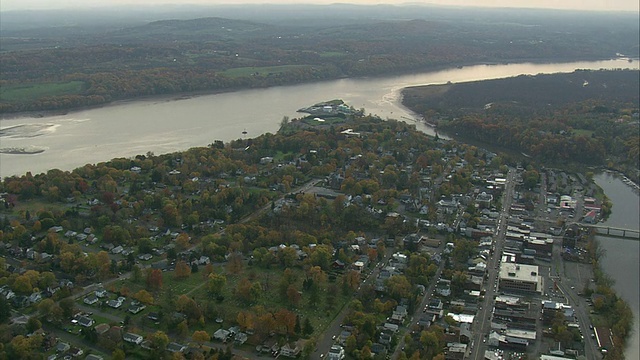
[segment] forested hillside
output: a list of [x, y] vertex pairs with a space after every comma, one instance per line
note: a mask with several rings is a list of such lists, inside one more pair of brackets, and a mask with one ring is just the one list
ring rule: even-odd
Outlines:
[[495, 80], [446, 85], [409, 88], [404, 91], [404, 104], [415, 111], [424, 115], [426, 120], [437, 124], [438, 129], [467, 138], [516, 150], [549, 163], [561, 164], [569, 162], [576, 162], [592, 165], [605, 165], [637, 176], [639, 153], [639, 72], [632, 70], [612, 71], [579, 71], [569, 74], [526, 76]]

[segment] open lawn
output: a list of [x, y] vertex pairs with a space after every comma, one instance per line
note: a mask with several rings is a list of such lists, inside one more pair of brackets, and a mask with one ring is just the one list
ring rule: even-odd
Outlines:
[[[314, 116], [310, 116], [303, 118], [301, 121], [306, 124], [310, 126], [324, 126], [328, 125], [341, 124], [345, 123], [345, 119], [341, 117], [335, 116], [336, 117]], [[321, 119], [324, 121], [315, 120], [317, 119]]]
[[594, 132], [593, 130], [579, 129], [573, 129], [573, 134], [574, 132], [575, 136], [583, 136], [590, 137], [592, 136]]
[[31, 216], [35, 216], [40, 211], [45, 210], [50, 211], [54, 213], [59, 211], [64, 212], [67, 210], [72, 208], [71, 204], [56, 203], [52, 203], [47, 201], [43, 199], [34, 199], [27, 202], [25, 201], [18, 201], [15, 206], [12, 210], [12, 215], [22, 214], [23, 217], [27, 210], [30, 212]]
[[60, 83], [43, 83], [28, 85], [10, 85], [0, 87], [0, 101], [15, 102], [23, 102], [32, 101], [42, 97], [79, 94], [82, 90], [84, 83], [81, 81], [70, 81], [72, 82]]
[[270, 74], [275, 74], [282, 73], [301, 68], [305, 68], [310, 67], [307, 65], [285, 65], [281, 66], [259, 67], [242, 67], [229, 69], [220, 73], [223, 75], [228, 76], [233, 78], [237, 77], [256, 76], [266, 76]]
[[171, 288], [172, 292], [177, 295], [187, 294], [196, 288], [205, 284], [205, 279], [203, 279], [201, 272], [196, 273], [192, 273], [189, 277], [181, 279], [176, 279], [174, 271], [163, 272], [163, 289]]

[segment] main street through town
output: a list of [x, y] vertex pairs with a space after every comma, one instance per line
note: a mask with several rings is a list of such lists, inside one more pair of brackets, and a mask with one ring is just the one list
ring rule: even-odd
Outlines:
[[502, 201], [502, 210], [499, 218], [494, 241], [494, 247], [491, 258], [488, 262], [487, 267], [488, 278], [483, 302], [481, 307], [474, 320], [473, 329], [473, 339], [471, 343], [471, 359], [483, 359], [485, 351], [487, 348], [483, 338], [489, 334], [491, 327], [491, 318], [494, 300], [494, 296], [497, 292], [497, 277], [499, 273], [499, 266], [502, 253], [510, 208], [513, 198], [515, 183], [515, 170], [510, 169], [506, 180], [505, 190]]

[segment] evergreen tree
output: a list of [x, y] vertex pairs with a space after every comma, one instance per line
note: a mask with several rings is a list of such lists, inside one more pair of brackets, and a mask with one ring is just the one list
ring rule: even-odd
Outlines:
[[313, 333], [314, 331], [314, 329], [309, 319], [307, 317], [304, 322], [303, 330], [303, 334], [305, 335], [309, 335]]
[[297, 315], [294, 329], [295, 334], [300, 334], [302, 330], [301, 328], [300, 319], [299, 315]]
[[8, 302], [4, 296], [0, 296], [0, 323], [4, 323], [5, 322], [9, 319], [11, 314], [10, 310], [11, 310]]

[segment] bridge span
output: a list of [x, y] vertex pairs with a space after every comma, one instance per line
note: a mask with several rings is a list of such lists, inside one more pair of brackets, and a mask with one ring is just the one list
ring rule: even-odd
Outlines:
[[640, 240], [640, 229], [633, 229], [616, 227], [604, 225], [579, 223], [581, 226], [593, 228], [600, 235], [606, 236], [623, 238], [627, 239]]

